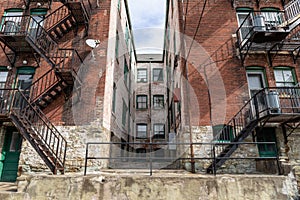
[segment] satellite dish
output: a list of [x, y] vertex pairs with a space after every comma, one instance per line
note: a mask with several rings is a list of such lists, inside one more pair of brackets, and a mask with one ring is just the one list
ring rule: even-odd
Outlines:
[[87, 39], [86, 42], [86, 44], [92, 48], [96, 48], [100, 43], [100, 41], [98, 40], [91, 39]]

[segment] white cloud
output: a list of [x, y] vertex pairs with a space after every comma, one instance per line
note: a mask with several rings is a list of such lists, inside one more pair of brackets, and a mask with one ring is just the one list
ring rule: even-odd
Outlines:
[[151, 48], [156, 49], [163, 49], [164, 29], [165, 24], [166, 6], [166, 0], [128, 0], [131, 20], [134, 31], [135, 43], [137, 50], [142, 49], [147, 49]]

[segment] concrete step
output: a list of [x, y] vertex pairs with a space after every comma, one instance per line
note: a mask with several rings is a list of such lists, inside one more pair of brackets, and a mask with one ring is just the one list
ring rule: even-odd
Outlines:
[[0, 192], [17, 192], [17, 183], [13, 182], [0, 182]]

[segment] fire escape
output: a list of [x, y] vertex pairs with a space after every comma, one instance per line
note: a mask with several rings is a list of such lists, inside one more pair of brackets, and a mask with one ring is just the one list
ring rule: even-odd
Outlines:
[[[240, 143], [258, 128], [259, 132], [267, 123], [277, 123], [282, 125], [285, 142], [287, 138], [300, 124], [300, 87], [275, 87], [273, 88], [267, 88], [263, 89], [254, 95], [240, 110], [224, 127], [213, 139], [212, 152], [216, 157], [207, 169], [208, 173], [214, 172], [224, 164], [237, 149]], [[269, 56], [270, 65], [272, 65], [272, 61], [276, 55], [287, 52], [293, 57], [294, 61], [299, 57], [300, 45], [300, 0], [293, 0], [284, 6], [284, 12], [257, 12], [253, 11], [249, 13], [236, 32], [237, 36], [237, 42], [240, 58], [243, 64], [247, 55], [251, 53], [267, 52]]]
[[[87, 34], [90, 15], [90, 6], [89, 1], [72, 1], [62, 0], [63, 5], [45, 17], [42, 21], [38, 21], [31, 16], [3, 16], [0, 28], [0, 35], [1, 47], [13, 67], [17, 56], [21, 54], [31, 54], [39, 62], [42, 57], [52, 68], [32, 83], [30, 87], [24, 90], [14, 89], [2, 89], [0, 92], [1, 96], [0, 103], [0, 119], [2, 122], [7, 121], [11, 121], [18, 129], [21, 134], [33, 147], [54, 174], [59, 171], [64, 174], [67, 143], [61, 134], [44, 114], [42, 110], [60, 95], [70, 96], [72, 90], [77, 89], [76, 86], [80, 85], [77, 73], [82, 61], [78, 53], [75, 49], [60, 49], [58, 43], [60, 39], [73, 30], [77, 32], [79, 28], [84, 27]], [[32, 3], [48, 4], [50, 6], [52, 2], [43, 0], [25, 1], [27, 7]]]

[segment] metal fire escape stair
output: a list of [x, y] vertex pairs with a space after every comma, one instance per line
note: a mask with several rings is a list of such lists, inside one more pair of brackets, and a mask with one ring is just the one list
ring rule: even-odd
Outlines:
[[[219, 153], [216, 158], [207, 169], [207, 173], [212, 173], [215, 167], [217, 169], [221, 167], [236, 150], [238, 148], [238, 144], [236, 143], [241, 143], [244, 139], [248, 137], [257, 126], [259, 122], [259, 120], [254, 120], [250, 122], [238, 133], [233, 141], [230, 141], [228, 145], [224, 147], [221, 147], [223, 149]], [[215, 148], [220, 148], [220, 147], [214, 146], [215, 150], [214, 148], [213, 151], [217, 151], [219, 150]]]
[[214, 137], [212, 141], [212, 146], [211, 157], [214, 158], [212, 162], [207, 169], [208, 173], [214, 172], [224, 164], [237, 149], [239, 145], [242, 145], [245, 138], [246, 138], [254, 131], [256, 127], [260, 126], [260, 130], [266, 123], [278, 123], [283, 124], [294, 123], [298, 123], [300, 119], [300, 87], [275, 87], [273, 88], [265, 88], [256, 93], [240, 110]]
[[82, 1], [62, 1], [64, 4], [48, 15], [39, 23], [41, 23], [45, 24], [45, 28], [52, 38], [57, 42], [67, 34], [73, 30], [75, 31], [76, 35], [80, 26], [84, 26], [86, 34], [88, 33], [89, 22], [91, 13], [91, 9], [90, 4], [86, 4]]
[[[67, 2], [52, 14], [45, 18], [46, 22], [52, 26], [43, 26], [31, 16], [16, 16], [16, 21], [8, 25], [4, 24], [1, 31], [0, 39], [4, 45], [1, 44], [2, 49], [6, 50], [5, 53], [10, 58], [9, 52], [13, 52], [14, 56], [10, 61], [13, 65], [15, 61], [14, 59], [18, 53], [30, 53], [35, 52], [46, 60], [52, 68], [30, 86], [30, 90], [21, 91], [11, 90], [11, 94], [7, 96], [5, 106], [1, 108], [1, 114], [5, 114], [14, 124], [23, 136], [33, 147], [54, 174], [58, 171], [64, 174], [64, 168], [67, 144], [66, 140], [63, 137], [41, 110], [51, 103], [55, 99], [63, 93], [70, 95], [74, 85], [80, 87], [80, 82], [77, 78], [77, 72], [82, 61], [76, 50], [72, 49], [60, 49], [56, 41], [73, 29], [74, 26], [84, 24], [87, 32], [88, 23], [86, 15], [80, 19], [79, 15], [86, 14], [81, 0], [80, 2]], [[66, 4], [72, 11], [60, 18], [53, 17], [59, 12], [63, 12], [67, 9]], [[53, 18], [57, 21], [48, 21]], [[6, 22], [4, 16], [2, 21]], [[80, 88], [75, 89], [80, 92]], [[12, 108], [8, 110], [3, 108]]]
[[31, 145], [39, 155], [52, 172], [55, 175], [59, 170], [61, 174], [64, 174], [64, 169], [66, 153], [67, 143], [63, 137], [55, 127], [50, 121], [43, 113], [38, 106], [30, 102], [26, 96], [24, 91], [16, 90], [7, 90], [3, 91], [9, 96], [10, 96], [11, 100], [6, 102], [3, 108], [10, 107], [7, 111], [8, 116], [19, 131], [22, 135]]

